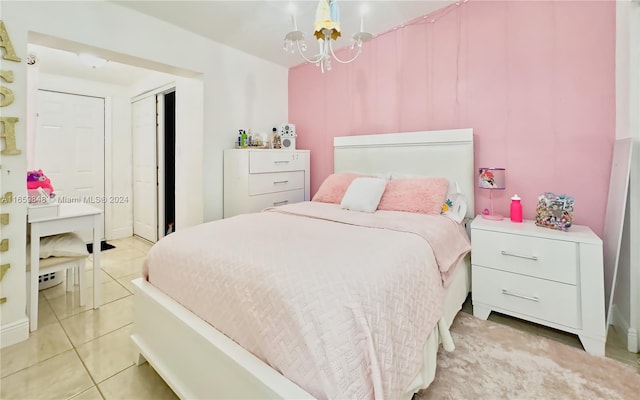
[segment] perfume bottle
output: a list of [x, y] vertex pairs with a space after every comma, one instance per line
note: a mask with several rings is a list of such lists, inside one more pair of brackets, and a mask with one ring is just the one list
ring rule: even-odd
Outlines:
[[242, 130], [241, 137], [241, 147], [246, 147], [247, 145], [247, 135], [245, 130]]

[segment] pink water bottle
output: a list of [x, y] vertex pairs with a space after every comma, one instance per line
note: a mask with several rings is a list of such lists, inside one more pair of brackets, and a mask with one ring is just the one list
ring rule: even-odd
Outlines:
[[510, 212], [510, 218], [512, 222], [516, 222], [519, 223], [523, 222], [523, 212], [522, 208], [521, 199], [516, 193], [511, 199]]

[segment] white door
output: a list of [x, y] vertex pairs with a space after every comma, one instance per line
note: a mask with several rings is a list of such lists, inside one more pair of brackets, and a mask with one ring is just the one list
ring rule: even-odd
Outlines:
[[134, 224], [133, 228], [134, 234], [155, 243], [158, 238], [158, 219], [157, 154], [157, 109], [156, 96], [152, 95], [132, 103], [133, 139], [133, 216]]
[[[72, 94], [38, 90], [37, 107], [37, 126], [35, 140], [34, 166], [44, 172], [50, 179], [55, 193], [61, 201], [84, 201], [104, 210], [104, 119], [105, 114], [103, 98], [92, 97]], [[91, 232], [82, 232], [82, 239], [89, 242], [92, 238]], [[104, 212], [103, 219], [101, 237], [104, 238]]]

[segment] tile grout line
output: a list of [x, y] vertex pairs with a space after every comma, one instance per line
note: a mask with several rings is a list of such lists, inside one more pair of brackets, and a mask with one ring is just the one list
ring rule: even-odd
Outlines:
[[[77, 346], [82, 346], [114, 332], [134, 323], [132, 322], [93, 338], [92, 339], [77, 345], [72, 341], [70, 337], [58, 316], [52, 308], [54, 315], [58, 321], [65, 335], [71, 344], [72, 348], [92, 382], [102, 399], [106, 399], [100, 388], [99, 384], [89, 370], [80, 354], [79, 354]], [[83, 313], [97, 310], [92, 308], [70, 316], [63, 319], [68, 319]], [[108, 276], [119, 284], [125, 291], [130, 292], [109, 274], [101, 268], [101, 272], [105, 272]], [[128, 295], [114, 300], [110, 302], [101, 304], [100, 307], [131, 296], [132, 295]], [[72, 399], [92, 388], [85, 389], [69, 398]], [[124, 370], [122, 370], [106, 378], [99, 383], [101, 383], [111, 378]], [[125, 370], [130, 367], [129, 365]]]
[[[94, 385], [97, 389], [97, 385], [93, 377], [86, 366], [82, 358], [79, 354], [77, 350], [76, 346], [71, 339], [68, 334], [57, 314], [53, 308], [49, 303], [49, 300], [45, 298], [50, 307], [62, 330], [72, 347], [72, 349], [75, 353], [82, 366], [93, 383], [93, 387]], [[77, 393], [70, 397], [71, 398], [75, 397], [91, 388], [87, 388]], [[104, 400], [102, 393], [100, 394]]]
[[[45, 300], [50, 308], [52, 313], [58, 324], [62, 330], [69, 343], [72, 347], [71, 349], [67, 349], [59, 353], [52, 355], [49, 357], [39, 360], [33, 364], [22, 368], [0, 378], [0, 382], [5, 379], [9, 377], [25, 370], [32, 367], [36, 366], [36, 365], [49, 360], [62, 354], [74, 348], [73, 344], [68, 336], [57, 315], [53, 309], [50, 305], [47, 299], [43, 295], [43, 300]], [[29, 332], [29, 337], [28, 340], [32, 337], [31, 335], [35, 332]], [[39, 323], [39, 329], [41, 328]]]

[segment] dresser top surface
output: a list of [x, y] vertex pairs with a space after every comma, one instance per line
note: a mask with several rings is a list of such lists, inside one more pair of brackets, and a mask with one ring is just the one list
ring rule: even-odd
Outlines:
[[253, 148], [248, 147], [246, 148], [238, 148], [226, 149], [223, 151], [228, 152], [248, 152], [246, 151], [255, 152], [263, 152], [276, 153], [299, 152], [305, 152], [309, 153], [310, 151], [311, 150], [301, 149], [273, 149]]

